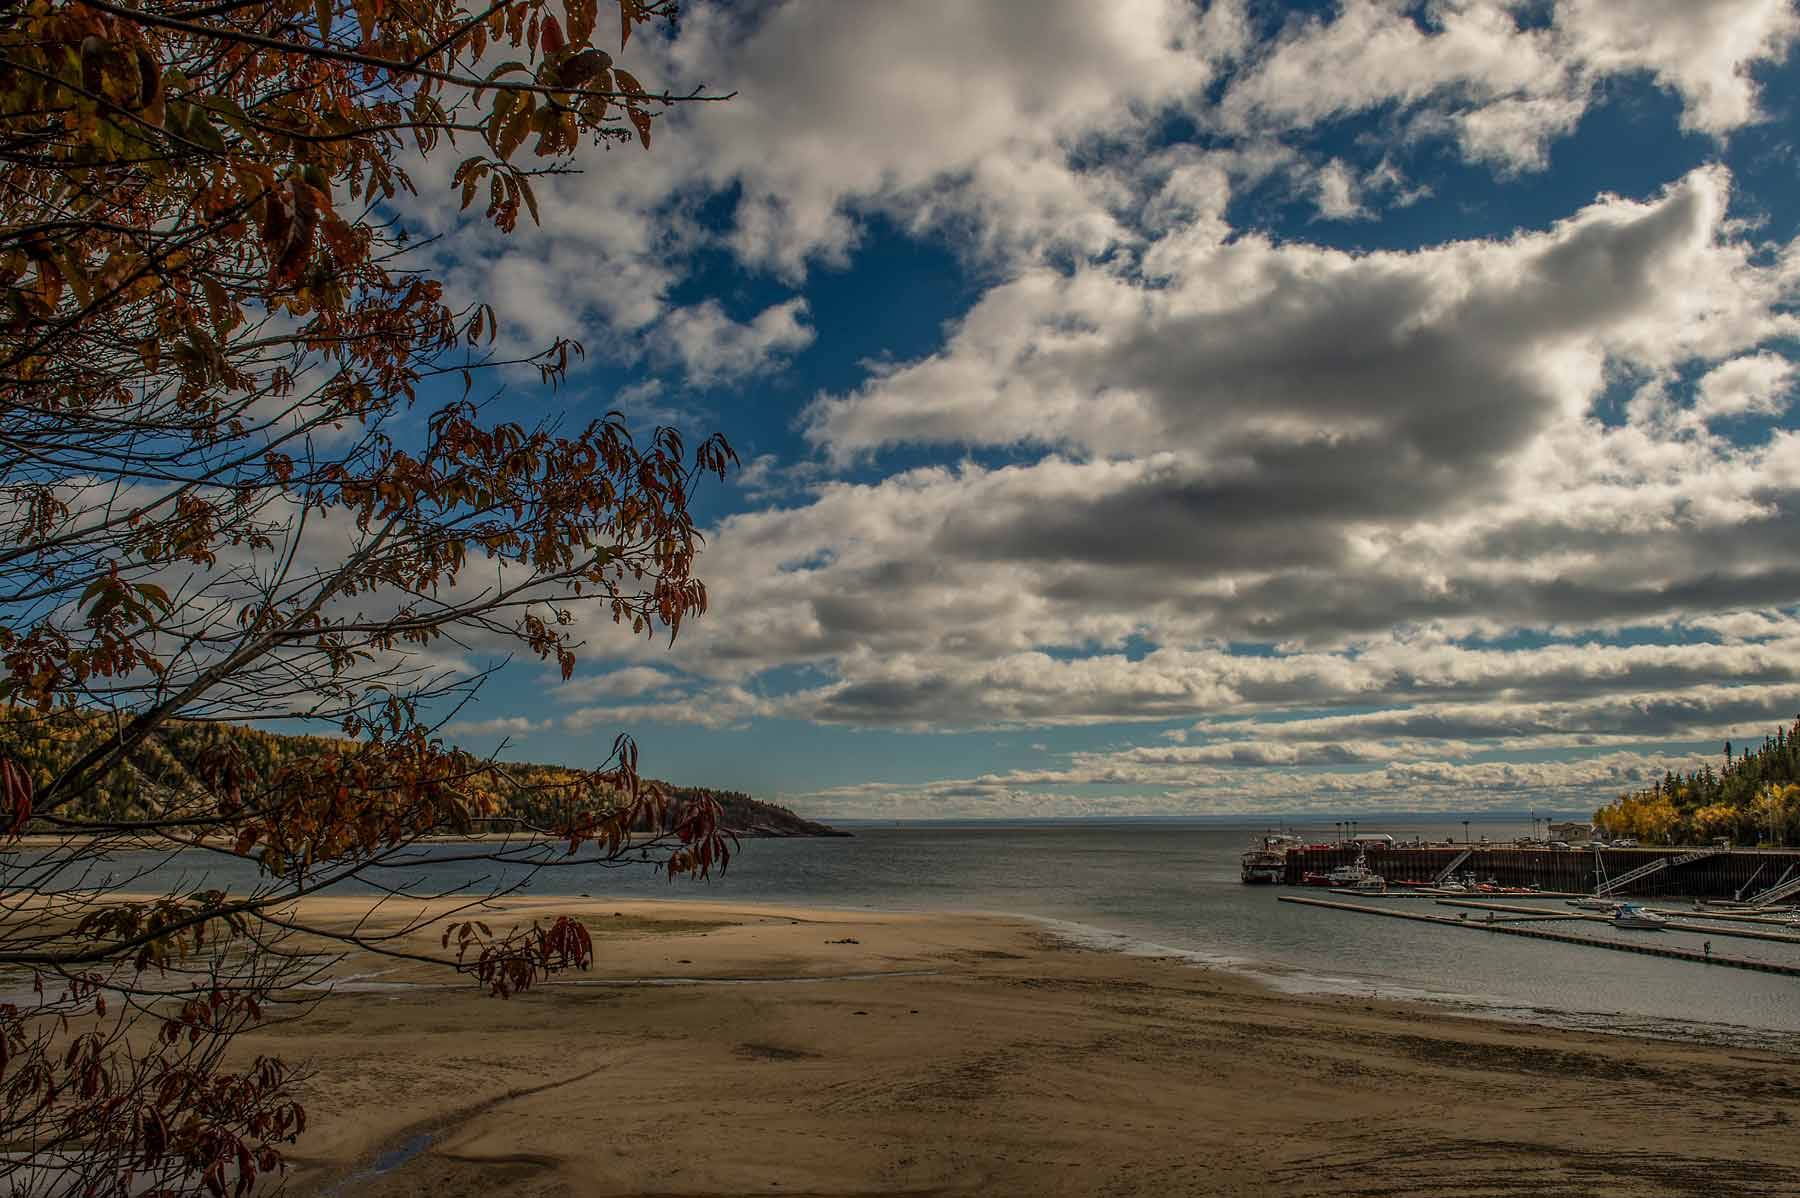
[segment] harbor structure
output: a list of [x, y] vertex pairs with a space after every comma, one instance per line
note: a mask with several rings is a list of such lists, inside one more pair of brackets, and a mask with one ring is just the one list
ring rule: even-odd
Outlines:
[[1308, 875], [1323, 875], [1366, 856], [1367, 867], [1393, 884], [1432, 883], [1467, 874], [1508, 887], [1538, 887], [1547, 891], [1606, 894], [1616, 898], [1676, 896], [1749, 902], [1768, 894], [1770, 902], [1800, 897], [1800, 850], [1725, 848], [1564, 848], [1488, 845], [1389, 845], [1365, 843], [1313, 844], [1287, 848], [1283, 882], [1301, 885]]
[[1546, 828], [1549, 838], [1573, 846], [1586, 846], [1596, 838], [1596, 829], [1594, 823], [1582, 821], [1552, 822], [1546, 821]]

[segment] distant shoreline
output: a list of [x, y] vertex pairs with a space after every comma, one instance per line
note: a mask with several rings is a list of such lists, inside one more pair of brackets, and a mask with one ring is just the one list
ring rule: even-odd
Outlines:
[[[1489, 823], [1531, 822], [1533, 811], [1462, 812], [1453, 810], [1428, 812], [1400, 812], [1246, 815], [1202, 814], [1049, 816], [1039, 817], [984, 818], [978, 817], [894, 818], [834, 817], [833, 827], [1009, 827], [1183, 824], [1233, 828], [1260, 828], [1287, 825], [1329, 829], [1334, 822], [1347, 818], [1370, 825], [1369, 832], [1385, 830], [1376, 826], [1384, 822]], [[1573, 815], [1584, 818], [1592, 812], [1538, 811], [1534, 813], [1539, 820]]]
[[[69, 831], [65, 833], [31, 832], [0, 845], [0, 854], [19, 849], [50, 849], [79, 840], [113, 839], [126, 851], [180, 851], [184, 849], [230, 849], [232, 842], [223, 838], [212, 838], [196, 843], [176, 841], [150, 836], [102, 832]], [[472, 835], [428, 835], [411, 842], [419, 845], [516, 843], [533, 840], [554, 844], [566, 838], [528, 832], [495, 832]], [[727, 828], [728, 833], [743, 839], [800, 839], [853, 837], [852, 832], [823, 825], [824, 831], [791, 831], [767, 825], [759, 825], [748, 828]], [[652, 833], [632, 833], [633, 839], [649, 839]]]

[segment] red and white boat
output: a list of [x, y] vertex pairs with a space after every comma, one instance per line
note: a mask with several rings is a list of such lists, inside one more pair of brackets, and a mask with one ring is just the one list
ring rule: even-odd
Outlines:
[[1358, 893], [1385, 893], [1387, 888], [1386, 880], [1368, 867], [1365, 854], [1359, 849], [1355, 862], [1337, 867], [1324, 873], [1310, 872], [1302, 876], [1302, 884], [1354, 891]]

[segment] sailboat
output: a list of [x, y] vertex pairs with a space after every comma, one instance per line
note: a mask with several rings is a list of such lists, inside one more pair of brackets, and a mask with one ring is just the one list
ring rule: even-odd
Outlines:
[[1596, 895], [1589, 897], [1566, 900], [1569, 905], [1576, 908], [1612, 914], [1616, 914], [1620, 908], [1627, 905], [1624, 901], [1600, 896], [1598, 892], [1607, 885], [1606, 873], [1602, 856], [1597, 846], [1594, 852], [1596, 875]]

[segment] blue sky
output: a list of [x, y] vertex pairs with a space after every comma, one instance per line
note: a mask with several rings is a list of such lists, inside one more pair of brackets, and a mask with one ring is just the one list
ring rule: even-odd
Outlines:
[[499, 240], [424, 179], [415, 224], [435, 234], [452, 285], [494, 299], [518, 345], [578, 336], [590, 362], [555, 399], [515, 385], [503, 403], [726, 433], [747, 469], [702, 497], [713, 610], [672, 646], [626, 642], [596, 620], [574, 682], [558, 685], [534, 662], [503, 669], [449, 729], [463, 744], [529, 760], [590, 762], [629, 729], [658, 777], [745, 790], [827, 819], [1589, 808], [1669, 767], [1761, 736], [1800, 707], [1800, 445], [1793, 414], [1800, 220], [1795, 146], [1800, 18], [1790, 0], [1272, 4], [1172, 0], [726, 4], [693, 0], [677, 32], [632, 48], [659, 83], [736, 89], [735, 101], [671, 115], [650, 152], [614, 150], [544, 190], [544, 227]]

